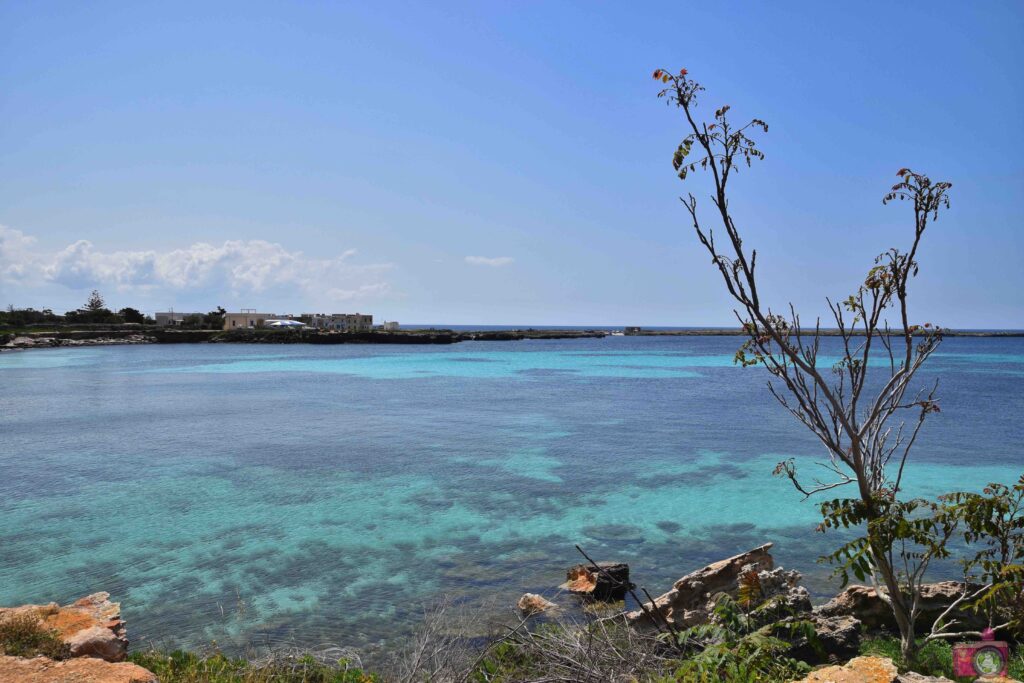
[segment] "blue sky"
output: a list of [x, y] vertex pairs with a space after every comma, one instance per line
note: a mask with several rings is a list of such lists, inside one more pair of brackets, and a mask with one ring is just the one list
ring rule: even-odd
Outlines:
[[116, 307], [132, 305], [148, 311], [252, 307], [280, 312], [357, 310], [409, 323], [730, 325], [731, 307], [676, 198], [688, 190], [707, 197], [706, 180], [678, 182], [669, 162], [683, 130], [677, 114], [655, 98], [654, 67], [685, 68], [706, 86], [704, 113], [728, 102], [736, 118], [759, 116], [772, 126], [760, 144], [768, 157], [734, 182], [733, 210], [748, 243], [758, 248], [764, 288], [776, 305], [792, 300], [807, 316], [820, 312], [823, 297], [849, 294], [882, 249], [907, 243], [912, 227], [906, 206], [882, 207], [880, 199], [902, 165], [954, 182], [951, 208], [932, 229], [921, 252], [922, 271], [912, 290], [915, 318], [956, 327], [1024, 328], [1024, 206], [1024, 91], [1022, 84], [1024, 2], [797, 3], [679, 2], [665, 3], [538, 2], [406, 3], [0, 3], [0, 303], [71, 310], [95, 287]]

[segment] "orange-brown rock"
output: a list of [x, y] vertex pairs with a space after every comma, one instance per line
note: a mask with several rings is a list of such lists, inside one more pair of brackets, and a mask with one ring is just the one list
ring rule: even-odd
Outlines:
[[798, 683], [892, 683], [897, 678], [898, 670], [890, 659], [877, 657], [858, 657], [851, 660], [845, 665], [828, 667], [814, 671]]
[[45, 657], [37, 657], [30, 659], [12, 657], [0, 655], [0, 683], [157, 683], [157, 678], [153, 673], [137, 665], [130, 663], [113, 663], [90, 657], [75, 658], [63, 661], [55, 661]]
[[99, 592], [62, 607], [53, 602], [46, 605], [26, 605], [10, 608], [0, 608], [0, 619], [24, 613], [35, 614], [46, 628], [57, 632], [58, 636], [69, 645], [72, 657], [95, 657], [111, 662], [119, 662], [125, 659], [128, 646], [125, 625], [120, 616], [120, 604], [110, 602], [108, 592]]
[[568, 569], [567, 580], [560, 588], [581, 596], [604, 601], [615, 601], [622, 600], [629, 589], [633, 588], [633, 584], [629, 580], [629, 565], [624, 563], [603, 563], [598, 563], [597, 568], [591, 565], [578, 564]]

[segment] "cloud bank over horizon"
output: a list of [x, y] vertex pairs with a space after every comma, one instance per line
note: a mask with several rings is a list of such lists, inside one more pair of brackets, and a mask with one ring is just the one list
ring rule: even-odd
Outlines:
[[313, 306], [373, 299], [388, 294], [392, 285], [383, 277], [393, 266], [388, 263], [355, 263], [356, 250], [350, 249], [332, 258], [312, 258], [299, 251], [291, 251], [279, 243], [262, 240], [228, 240], [218, 245], [202, 242], [166, 251], [150, 250], [103, 251], [88, 240], [81, 239], [55, 251], [40, 250], [37, 238], [0, 224], [0, 285], [26, 291], [57, 286], [67, 290], [86, 291], [96, 288], [141, 297], [147, 300], [208, 300], [212, 307], [225, 295], [235, 299], [258, 295], [263, 298], [293, 301], [295, 305]]

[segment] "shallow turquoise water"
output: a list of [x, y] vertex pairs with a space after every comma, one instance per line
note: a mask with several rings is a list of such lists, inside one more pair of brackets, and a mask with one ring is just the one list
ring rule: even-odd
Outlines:
[[[687, 570], [770, 539], [782, 561], [804, 571], [816, 593], [831, 590], [826, 571], [812, 561], [834, 541], [814, 532], [816, 509], [769, 472], [780, 458], [795, 457], [808, 465], [820, 452], [813, 439], [767, 396], [763, 371], [732, 366], [737, 339], [678, 337], [471, 343], [443, 347], [186, 345], [44, 350], [0, 355], [4, 399], [0, 422], [0, 604], [70, 599], [89, 591], [108, 590], [124, 603], [132, 639], [185, 645], [278, 642], [371, 644], [415, 621], [424, 605], [444, 594], [506, 606], [524, 591], [549, 591], [576, 560], [574, 542], [601, 558], [630, 561], [636, 579], [657, 593]], [[1021, 425], [1024, 339], [948, 339], [923, 380], [940, 377], [943, 410], [928, 426], [906, 475], [914, 492], [929, 494], [1015, 479], [1024, 469]]]

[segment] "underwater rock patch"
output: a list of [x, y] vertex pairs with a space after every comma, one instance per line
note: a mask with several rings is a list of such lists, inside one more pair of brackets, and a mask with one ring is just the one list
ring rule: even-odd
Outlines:
[[623, 524], [606, 524], [602, 525], [593, 525], [584, 527], [582, 530], [585, 535], [595, 540], [605, 542], [613, 542], [617, 544], [630, 543], [638, 544], [643, 543], [645, 539], [640, 528], [631, 525]]

